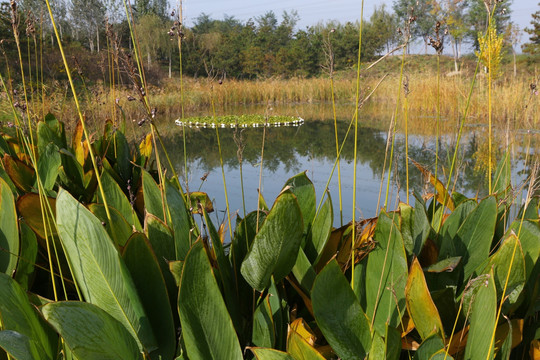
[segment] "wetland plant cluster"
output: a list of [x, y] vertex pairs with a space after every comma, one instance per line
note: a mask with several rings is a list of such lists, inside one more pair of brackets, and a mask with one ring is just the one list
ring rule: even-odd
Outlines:
[[[69, 143], [62, 123], [50, 115], [36, 125], [36, 147], [24, 146], [25, 137], [19, 128], [3, 128], [0, 140], [0, 275], [1, 353], [15, 359], [263, 359], [445, 359], [535, 358], [538, 353], [538, 309], [540, 237], [539, 197], [527, 197], [523, 205], [514, 202], [509, 155], [503, 156], [494, 172], [492, 194], [482, 199], [468, 198], [455, 192], [450, 193], [430, 176], [438, 191], [432, 197], [417, 197], [414, 207], [403, 203], [394, 211], [381, 211], [378, 217], [333, 228], [333, 202], [327, 193], [317, 200], [314, 186], [304, 172], [289, 179], [270, 207], [261, 195], [257, 209], [236, 217], [232, 230], [219, 223], [209, 214], [213, 209], [205, 193], [186, 193], [175, 176], [169, 177], [154, 169], [155, 155], [150, 133], [138, 146], [130, 146], [122, 132], [108, 123], [103, 134], [84, 141], [80, 122]], [[232, 232], [231, 242], [224, 243], [225, 231]], [[91, 155], [96, 156], [99, 172], [94, 169]]]

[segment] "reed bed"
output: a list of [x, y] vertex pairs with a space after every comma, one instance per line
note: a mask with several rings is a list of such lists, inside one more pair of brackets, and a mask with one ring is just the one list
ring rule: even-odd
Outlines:
[[[260, 105], [266, 108], [269, 104], [276, 107], [291, 106], [299, 107], [307, 113], [279, 114], [275, 115], [299, 115], [309, 120], [312, 106], [302, 106], [302, 104], [320, 104], [313, 115], [320, 119], [332, 119], [331, 106], [332, 95], [328, 78], [292, 79], [242, 80], [229, 79], [220, 84], [210, 84], [206, 79], [184, 79], [184, 107], [187, 115], [210, 115], [206, 110], [210, 107], [213, 95], [218, 114], [227, 115], [232, 107]], [[501, 79], [494, 83], [492, 91], [492, 114], [495, 126], [504, 129], [508, 126], [512, 129], [537, 129], [540, 125], [540, 113], [534, 110], [539, 108], [540, 98], [532, 85], [538, 80], [533, 77], [524, 75], [516, 79], [512, 77]], [[118, 88], [112, 93], [100, 84], [89, 89], [89, 95], [83, 100], [82, 107], [91, 123], [111, 116], [110, 111], [112, 104], [117, 103], [117, 112], [133, 122], [138, 122], [146, 115], [146, 111], [139, 101], [128, 101], [137, 95], [130, 89]], [[437, 82], [435, 73], [407, 74], [410, 93], [408, 97], [408, 109], [413, 133], [415, 127], [421, 129], [428, 125], [437, 112]], [[442, 126], [451, 129], [464, 110], [471, 79], [467, 74], [442, 78], [440, 84]], [[180, 117], [181, 109], [179, 81], [172, 79], [163, 83], [161, 87], [150, 86], [148, 90], [153, 106], [157, 107], [161, 119], [173, 120]], [[364, 106], [368, 113], [378, 114], [379, 118], [390, 118], [389, 108], [395, 107], [399, 76], [387, 76]], [[355, 77], [341, 75], [334, 79], [335, 100], [338, 107], [338, 120], [347, 120], [350, 116], [350, 106], [354, 106]], [[480, 125], [488, 116], [488, 104], [487, 79], [480, 74], [470, 103], [468, 124]], [[73, 100], [62, 87], [47, 93], [46, 98], [35, 109], [44, 108], [66, 119], [72, 117]], [[380, 78], [364, 75], [360, 91], [365, 95], [376, 86]], [[1, 119], [9, 117], [9, 106], [2, 106]], [[2, 96], [0, 103], [6, 105], [6, 97]], [[340, 115], [339, 108], [346, 109]]]

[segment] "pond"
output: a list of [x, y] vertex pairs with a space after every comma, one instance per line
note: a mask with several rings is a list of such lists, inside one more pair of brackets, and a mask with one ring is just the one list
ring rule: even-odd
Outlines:
[[[377, 212], [385, 203], [388, 177], [388, 160], [383, 178], [387, 140], [387, 124], [378, 124], [373, 119], [363, 120], [358, 129], [356, 182], [353, 180], [354, 166], [354, 127], [350, 132], [343, 146], [340, 163], [343, 218], [339, 216], [339, 185], [334, 124], [332, 120], [309, 120], [299, 126], [237, 129], [219, 128], [219, 136], [229, 203], [231, 214], [237, 213], [243, 217], [242, 187], [239, 162], [239, 156], [242, 160], [243, 183], [246, 211], [253, 211], [257, 208], [259, 181], [262, 194], [270, 207], [288, 178], [305, 170], [315, 186], [318, 202], [330, 178], [328, 186], [334, 209], [334, 226], [349, 222], [352, 218], [353, 186], [356, 185], [356, 219], [376, 216]], [[186, 128], [187, 178], [189, 191], [205, 191], [213, 201], [219, 223], [226, 218], [226, 204], [216, 129]], [[469, 127], [463, 137], [456, 168], [458, 176], [455, 185], [455, 190], [470, 197], [487, 195], [487, 183], [486, 170], [481, 167], [483, 159], [478, 150], [483, 147], [485, 129], [481, 127]], [[404, 135], [398, 132], [395, 137], [394, 162], [388, 197], [388, 209], [395, 209], [399, 201], [406, 202], [406, 184]], [[431, 171], [435, 170], [435, 135], [409, 135], [409, 157], [421, 164]], [[182, 127], [175, 126], [166, 133], [164, 140], [174, 166], [185, 185], [184, 159]], [[414, 204], [413, 192], [423, 196], [432, 191], [414, 165], [409, 161], [410, 204]], [[513, 161], [513, 184], [520, 184], [525, 180], [528, 169], [524, 168], [523, 155], [526, 151], [522, 146], [515, 146]], [[439, 164], [444, 163], [447, 172], [455, 144], [456, 135], [443, 135], [440, 140]], [[337, 131], [340, 144], [345, 138], [350, 121], [338, 121]], [[446, 184], [443, 167], [439, 166], [439, 176]], [[262, 157], [262, 177], [261, 172], [261, 153]], [[522, 135], [521, 140], [526, 141]]]

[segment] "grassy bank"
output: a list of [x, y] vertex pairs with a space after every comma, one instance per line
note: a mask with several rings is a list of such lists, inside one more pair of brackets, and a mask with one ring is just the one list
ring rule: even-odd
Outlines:
[[[201, 115], [212, 115], [212, 101], [220, 114], [226, 115], [236, 106], [260, 105], [264, 108], [278, 105], [330, 103], [332, 96], [329, 78], [311, 78], [307, 79], [272, 79], [249, 81], [226, 79], [221, 84], [203, 79], [185, 79], [184, 86], [183, 106], [185, 116]], [[540, 124], [540, 112], [536, 111], [540, 104], [540, 98], [534, 87], [538, 79], [528, 74], [520, 74], [515, 78], [508, 72], [494, 83], [491, 94], [495, 100], [492, 104], [492, 115], [496, 125], [514, 128], [537, 128]], [[135, 92], [125, 88], [110, 89], [101, 85], [95, 85], [90, 88], [83, 88], [83, 108], [89, 120], [99, 123], [99, 119], [125, 116], [128, 121], [139, 122], [146, 113]], [[408, 110], [414, 121], [421, 121], [437, 114], [437, 75], [430, 69], [412, 69], [416, 72], [406, 71], [405, 78], [408, 83]], [[362, 74], [361, 96], [366, 97], [380, 83], [377, 89], [364, 105], [368, 114], [392, 114], [388, 111], [394, 108], [399, 86], [399, 76], [393, 72], [386, 72], [365, 70]], [[457, 74], [443, 73], [440, 80], [440, 115], [452, 121], [464, 113], [472, 77], [472, 70], [467, 68]], [[176, 78], [162, 82], [160, 87], [150, 86], [148, 90], [151, 105], [157, 107], [159, 118], [173, 120], [181, 117], [182, 107], [179, 82]], [[46, 93], [43, 103], [36, 93], [32, 108], [39, 112], [53, 112], [65, 119], [74, 118], [72, 99], [62, 87]], [[476, 81], [468, 115], [472, 124], [484, 124], [488, 114], [488, 103], [487, 79], [481, 72]], [[349, 73], [336, 74], [334, 82], [336, 104], [342, 108], [355, 103], [355, 78]], [[2, 100], [2, 119], [8, 119], [10, 110], [3, 95]], [[349, 119], [352, 114], [349, 109], [338, 116], [341, 120]], [[311, 114], [276, 114], [298, 116], [311, 120]], [[331, 119], [331, 113], [326, 117], [320, 117], [320, 110], [316, 115], [318, 120]], [[390, 59], [384, 68], [397, 59]]]

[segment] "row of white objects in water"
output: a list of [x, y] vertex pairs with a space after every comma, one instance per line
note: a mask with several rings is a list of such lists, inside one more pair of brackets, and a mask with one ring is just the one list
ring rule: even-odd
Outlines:
[[175, 124], [179, 126], [186, 126], [192, 128], [217, 128], [215, 127], [225, 128], [229, 127], [231, 128], [240, 127], [245, 128], [250, 127], [254, 127], [254, 128], [267, 126], [268, 127], [294, 126], [300, 126], [305, 122], [303, 118], [299, 117], [298, 119], [290, 121], [282, 122], [266, 123], [238, 124], [232, 123], [228, 124], [222, 123], [217, 124], [213, 123], [201, 122], [193, 122], [191, 121], [183, 122], [179, 119], [175, 119]]

